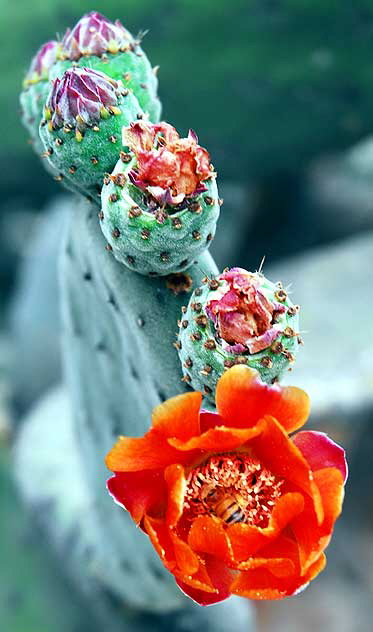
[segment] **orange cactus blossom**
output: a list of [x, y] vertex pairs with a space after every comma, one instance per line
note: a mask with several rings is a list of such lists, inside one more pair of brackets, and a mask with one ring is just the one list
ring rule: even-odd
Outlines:
[[154, 409], [151, 429], [141, 438], [121, 437], [106, 457], [106, 465], [115, 474], [108, 480], [108, 489], [115, 501], [129, 511], [133, 519], [149, 537], [164, 566], [171, 572], [182, 591], [200, 605], [209, 605], [221, 601], [233, 594], [253, 599], [277, 599], [297, 594], [324, 568], [326, 561], [324, 551], [330, 540], [335, 522], [341, 511], [347, 470], [344, 450], [321, 432], [304, 431], [288, 436], [303, 425], [309, 415], [309, 398], [305, 392], [295, 387], [275, 385], [269, 386], [261, 381], [256, 371], [238, 364], [225, 372], [218, 382], [216, 394], [217, 413], [201, 410], [202, 393], [192, 392], [172, 397]]

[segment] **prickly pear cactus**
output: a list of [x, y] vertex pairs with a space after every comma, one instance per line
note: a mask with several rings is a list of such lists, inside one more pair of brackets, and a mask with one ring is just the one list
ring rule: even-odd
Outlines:
[[98, 12], [91, 12], [81, 18], [72, 30], [68, 29], [62, 40], [58, 58], [51, 72], [51, 78], [62, 77], [63, 74], [71, 65], [90, 68], [100, 71], [114, 79], [123, 81], [125, 87], [132, 91], [138, 100], [142, 109], [148, 114], [150, 120], [155, 122], [159, 120], [161, 107], [157, 94], [158, 81], [156, 76], [157, 68], [152, 68], [148, 59], [140, 46], [141, 36], [136, 40], [118, 19], [113, 23]]
[[59, 45], [57, 41], [49, 41], [40, 48], [32, 61], [23, 83], [23, 89], [20, 96], [20, 100], [22, 121], [29, 133], [35, 152], [41, 156], [44, 151], [44, 146], [39, 136], [39, 127], [43, 114], [44, 107], [50, 90], [49, 74], [51, 66], [55, 63]]
[[121, 129], [131, 121], [144, 116], [135, 96], [118, 81], [111, 79], [100, 72], [84, 68], [73, 68], [66, 71], [61, 80], [55, 79], [46, 104], [40, 127], [40, 135], [49, 161], [58, 172], [66, 185], [73, 190], [88, 194], [97, 195], [101, 190], [104, 174], [112, 170], [118, 159], [121, 143]]
[[196, 135], [190, 131], [188, 138], [182, 140], [171, 125], [164, 123], [154, 125], [140, 121], [123, 130], [123, 141], [124, 149], [112, 174], [106, 177], [102, 191], [102, 207], [99, 216], [102, 230], [116, 259], [138, 273], [156, 276], [181, 271], [189, 267], [195, 258], [208, 248], [214, 236], [221, 203], [216, 186], [216, 175], [213, 171], [207, 151], [198, 145]]
[[217, 381], [226, 369], [236, 364], [244, 364], [259, 371], [262, 380], [270, 384], [278, 381], [294, 361], [300, 343], [298, 311], [300, 307], [293, 304], [281, 283], [272, 283], [260, 273], [251, 273], [239, 268], [233, 268], [216, 277], [206, 276], [202, 285], [194, 290], [187, 307], [183, 307], [179, 327], [178, 339], [176, 343], [184, 374], [184, 380], [196, 390], [201, 390], [213, 404]]

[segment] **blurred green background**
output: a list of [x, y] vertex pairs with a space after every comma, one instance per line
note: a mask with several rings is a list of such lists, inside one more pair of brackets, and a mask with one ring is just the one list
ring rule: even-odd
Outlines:
[[[163, 117], [184, 134], [192, 127], [211, 155], [225, 202], [213, 250], [220, 267], [237, 264], [256, 269], [265, 253], [268, 265], [277, 264], [273, 272], [290, 276], [308, 315], [310, 332], [299, 371], [301, 386], [311, 387], [314, 404], [313, 424], [347, 446], [352, 471], [344, 516], [330, 551], [330, 566], [317, 584], [300, 597], [287, 603], [262, 605], [258, 610], [260, 632], [370, 632], [373, 577], [372, 481], [373, 342], [373, 292], [371, 278], [373, 267], [373, 0], [117, 0], [71, 2], [67, 0], [0, 0], [0, 101], [2, 116], [0, 156], [0, 630], [6, 632], [84, 632], [80, 609], [42, 540], [20, 504], [9, 473], [9, 443], [3, 438], [50, 384], [59, 380], [56, 263], [60, 225], [54, 230], [70, 200], [52, 201], [62, 192], [34, 155], [19, 120], [18, 94], [31, 58], [43, 42], [61, 35], [86, 12], [97, 9], [113, 20], [119, 18], [133, 34], [149, 29], [142, 46], [154, 65], [159, 65], [159, 91], [163, 106]], [[84, 622], [93, 631], [90, 620]]]

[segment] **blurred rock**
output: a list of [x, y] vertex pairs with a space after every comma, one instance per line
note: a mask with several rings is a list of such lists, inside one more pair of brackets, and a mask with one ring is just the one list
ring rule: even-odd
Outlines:
[[58, 380], [61, 373], [59, 344], [60, 330], [60, 321], [57, 276], [57, 262], [60, 244], [63, 237], [65, 222], [72, 205], [72, 196], [62, 195], [54, 199], [41, 218], [30, 239], [29, 235], [25, 236], [23, 244], [23, 261], [20, 267], [18, 285], [9, 312], [9, 325], [12, 348], [12, 365], [10, 370], [13, 389], [18, 410], [24, 411], [45, 389]]
[[217, 231], [211, 246], [211, 253], [215, 260], [220, 271], [225, 267], [231, 267], [237, 264], [237, 253], [243, 249], [247, 240], [253, 218], [255, 190], [248, 186], [244, 186], [238, 183], [232, 182], [223, 182], [222, 184], [218, 183], [219, 189], [219, 194], [223, 200]]
[[264, 269], [266, 276], [275, 281], [282, 280], [285, 287], [290, 283], [294, 302], [301, 305], [301, 331], [306, 346], [300, 351], [293, 373], [287, 375], [286, 382], [299, 385], [311, 394], [313, 418], [327, 417], [330, 423], [334, 420], [347, 419], [353, 423], [357, 413], [373, 407], [373, 231], [361, 236], [344, 241], [336, 245], [317, 249], [308, 254], [289, 259], [273, 267]]
[[311, 166], [308, 174], [307, 189], [308, 197], [317, 214], [314, 219], [322, 230], [336, 238], [348, 235], [369, 228], [373, 228], [373, 138], [371, 135], [342, 155], [320, 159]]

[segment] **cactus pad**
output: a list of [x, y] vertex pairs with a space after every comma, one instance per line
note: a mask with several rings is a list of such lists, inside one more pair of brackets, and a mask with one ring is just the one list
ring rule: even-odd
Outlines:
[[43, 142], [48, 159], [58, 171], [67, 187], [88, 195], [100, 193], [105, 172], [112, 170], [117, 162], [121, 145], [121, 129], [134, 119], [144, 116], [135, 96], [118, 81], [111, 79], [102, 73], [87, 68], [73, 68], [66, 71], [62, 79], [55, 80], [45, 108], [45, 115], [40, 127], [40, 136]]
[[293, 305], [281, 283], [274, 284], [259, 273], [250, 273], [240, 268], [233, 268], [212, 279], [205, 278], [203, 285], [195, 290], [180, 319], [177, 346], [180, 359], [183, 366], [184, 380], [197, 390], [202, 391], [213, 403], [217, 381], [225, 369], [237, 364], [244, 364], [258, 371], [263, 381], [267, 383], [275, 383], [295, 360], [295, 355], [301, 342], [299, 331], [298, 306]]
[[135, 39], [127, 29], [117, 20], [113, 23], [99, 13], [91, 12], [80, 19], [72, 30], [68, 29], [62, 40], [57, 62], [53, 67], [51, 76], [53, 79], [62, 77], [63, 73], [72, 66], [87, 67], [104, 73], [114, 79], [123, 81], [125, 87], [132, 91], [138, 100], [143, 111], [147, 113], [151, 121], [158, 121], [160, 117], [161, 107], [157, 94], [158, 81], [156, 75], [157, 69], [152, 68], [148, 59], [140, 45], [140, 38]]
[[103, 232], [116, 259], [137, 272], [148, 275], [165, 275], [187, 269], [196, 257], [208, 248], [214, 235], [220, 206], [215, 179], [207, 151], [199, 146], [194, 133], [186, 139], [181, 139], [174, 128], [166, 122], [154, 125], [140, 121], [123, 130], [123, 150], [113, 173], [105, 178], [102, 193], [102, 209], [99, 215]]

